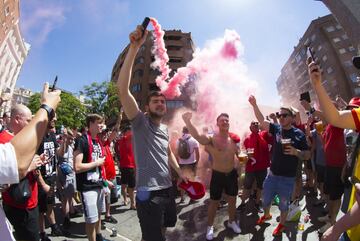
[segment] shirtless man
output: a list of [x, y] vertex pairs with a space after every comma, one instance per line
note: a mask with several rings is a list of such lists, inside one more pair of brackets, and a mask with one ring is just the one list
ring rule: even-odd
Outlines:
[[237, 155], [239, 151], [234, 141], [229, 136], [229, 115], [225, 113], [220, 114], [217, 118], [217, 125], [220, 131], [212, 137], [208, 137], [205, 135], [200, 135], [196, 128], [191, 124], [192, 112], [185, 112], [182, 117], [190, 133], [200, 144], [205, 145], [205, 150], [211, 155], [213, 160], [212, 165], [212, 176], [210, 186], [210, 203], [208, 209], [208, 225], [206, 235], [206, 240], [212, 240], [214, 237], [214, 231], [213, 224], [216, 213], [223, 191], [227, 194], [228, 202], [229, 223], [226, 225], [236, 233], [241, 233], [241, 230], [235, 219], [236, 211], [236, 198], [238, 191], [237, 179], [238, 175], [234, 165], [234, 159]]

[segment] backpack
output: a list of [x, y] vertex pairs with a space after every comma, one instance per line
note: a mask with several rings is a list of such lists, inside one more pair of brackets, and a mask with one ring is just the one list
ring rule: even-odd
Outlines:
[[178, 156], [182, 159], [186, 159], [190, 158], [191, 155], [189, 142], [187, 141], [191, 138], [189, 137], [185, 139], [180, 138], [178, 144]]

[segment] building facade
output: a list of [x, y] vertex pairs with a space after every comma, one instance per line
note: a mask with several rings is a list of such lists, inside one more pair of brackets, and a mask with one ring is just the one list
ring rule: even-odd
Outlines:
[[[0, 95], [4, 97], [4, 93], [12, 95], [14, 91], [15, 87], [20, 71], [22, 65], [27, 55], [30, 48], [30, 45], [26, 43], [23, 39], [20, 31], [19, 22], [19, 8], [20, 0], [6, 0], [4, 1], [0, 1], [0, 18], [1, 22], [0, 29]], [[6, 110], [10, 108], [11, 101], [8, 101], [5, 106], [2, 107]]]
[[345, 31], [348, 35], [353, 45], [360, 51], [360, 0], [321, 0], [329, 9], [338, 21], [343, 27]]
[[21, 87], [19, 88], [15, 88], [13, 92], [11, 101], [11, 105], [20, 104], [26, 105], [26, 107], [29, 103], [30, 97], [34, 94], [30, 89], [26, 89]]
[[[130, 85], [130, 90], [138, 103], [140, 109], [144, 111], [146, 102], [146, 98], [149, 92], [153, 90], [158, 90], [155, 80], [160, 73], [158, 70], [155, 70], [150, 67], [151, 63], [154, 61], [154, 57], [151, 52], [153, 44], [153, 39], [152, 34], [149, 34], [145, 42], [139, 50], [134, 62], [132, 75]], [[170, 30], [165, 32], [164, 39], [167, 50], [167, 53], [169, 57], [169, 65], [172, 70], [169, 76], [173, 76], [178, 68], [186, 66], [187, 63], [192, 60], [192, 56], [195, 48], [191, 37], [191, 33], [184, 33], [179, 30]], [[168, 114], [165, 121], [170, 119], [175, 110], [184, 106], [190, 108], [194, 108], [195, 104], [191, 101], [190, 97], [194, 88], [191, 87], [191, 80], [182, 90], [182, 95], [172, 100], [167, 100]], [[119, 56], [113, 68], [111, 80], [113, 81], [117, 81], [119, 73], [125, 58], [129, 46], [127, 46]]]
[[281, 73], [276, 83], [279, 95], [280, 95], [282, 104], [302, 109], [299, 100], [300, 94], [309, 90], [312, 101], [318, 102], [317, 98], [311, 86], [307, 70], [306, 60], [308, 55], [306, 46], [310, 46], [323, 71], [323, 85], [330, 96], [334, 101], [339, 94], [345, 101], [349, 101], [352, 97], [360, 95], [360, 88], [357, 79], [357, 71], [352, 64], [352, 57], [356, 54], [356, 50], [343, 28], [331, 14], [323, 17], [313, 20], [288, 59], [281, 71]]

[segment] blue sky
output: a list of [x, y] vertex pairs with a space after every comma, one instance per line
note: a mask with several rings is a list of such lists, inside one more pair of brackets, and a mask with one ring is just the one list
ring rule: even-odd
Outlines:
[[292, 50], [313, 19], [328, 14], [329, 10], [321, 2], [312, 0], [295, 1], [291, 0], [188, 0], [166, 1], [154, 0], [150, 1], [130, 0], [22, 0], [20, 4], [20, 25], [25, 41], [31, 44], [31, 49], [21, 71], [17, 85], [39, 91], [44, 81], [52, 82], [56, 74], [59, 76], [58, 87], [77, 93], [85, 85], [95, 81], [102, 81], [110, 78], [112, 68], [119, 54], [128, 42], [128, 34], [147, 16], [156, 17], [164, 29], [180, 29], [184, 32], [191, 32], [196, 47], [203, 48], [205, 41], [224, 36], [224, 29], [234, 29], [240, 34], [245, 50], [243, 61], [247, 64], [250, 76], [257, 80], [262, 88], [259, 102], [275, 106], [280, 105], [275, 83], [282, 67], [290, 55]]

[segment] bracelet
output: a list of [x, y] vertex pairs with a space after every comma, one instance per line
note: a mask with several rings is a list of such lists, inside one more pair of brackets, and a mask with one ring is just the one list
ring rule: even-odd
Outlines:
[[55, 113], [53, 109], [54, 108], [52, 108], [49, 106], [45, 104], [41, 104], [40, 108], [44, 109], [45, 110], [46, 110], [49, 121], [50, 121], [55, 117]]

